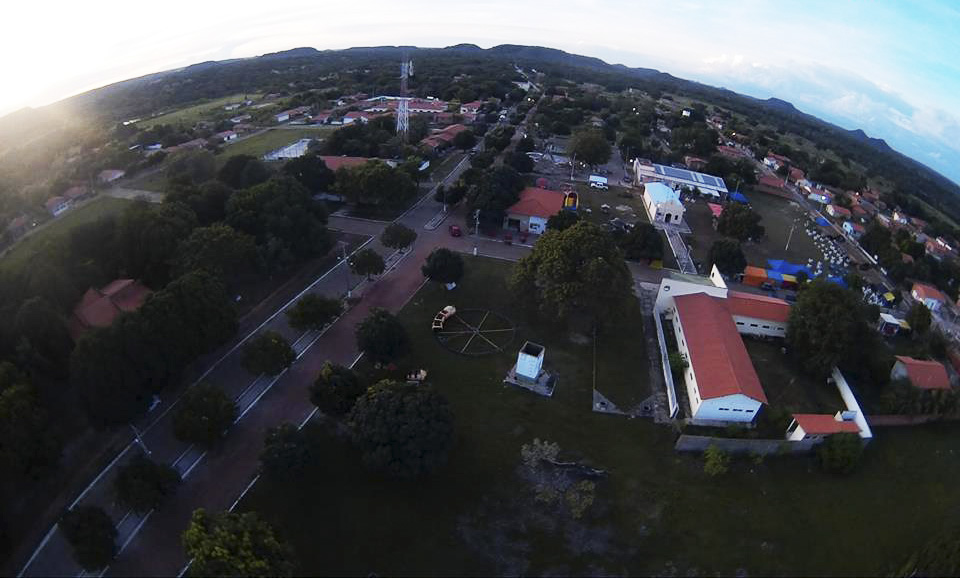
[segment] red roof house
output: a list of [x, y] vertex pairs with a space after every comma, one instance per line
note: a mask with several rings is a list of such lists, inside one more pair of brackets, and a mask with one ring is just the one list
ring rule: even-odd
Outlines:
[[793, 414], [793, 418], [798, 426], [802, 428], [807, 435], [829, 435], [841, 433], [859, 433], [859, 427], [855, 422], [838, 420], [835, 416], [827, 414]]
[[733, 291], [729, 290], [725, 304], [731, 315], [767, 320], [782, 323], [788, 323], [791, 308], [790, 304], [784, 300], [769, 296]]
[[521, 191], [519, 200], [513, 205], [507, 209], [507, 214], [540, 217], [545, 219], [558, 213], [563, 208], [564, 194], [557, 191], [553, 191], [536, 187], [527, 187]]
[[914, 387], [931, 390], [935, 389], [946, 390], [950, 389], [950, 381], [945, 366], [940, 362], [929, 360], [920, 360], [905, 356], [896, 356], [896, 360], [891, 371], [891, 379], [907, 378]]
[[340, 156], [320, 156], [319, 158], [323, 160], [325, 164], [331, 171], [335, 171], [342, 167], [350, 168], [362, 165], [372, 160], [379, 160], [374, 158], [362, 157]]
[[108, 327], [121, 313], [136, 311], [144, 303], [151, 292], [147, 287], [132, 279], [118, 279], [99, 290], [91, 288], [87, 290], [80, 302], [74, 309], [69, 328], [74, 339], [78, 339], [85, 331], [91, 328]]

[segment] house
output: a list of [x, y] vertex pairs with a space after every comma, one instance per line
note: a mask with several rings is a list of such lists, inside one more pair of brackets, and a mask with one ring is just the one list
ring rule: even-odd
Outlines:
[[238, 136], [236, 132], [232, 130], [228, 130], [212, 135], [210, 138], [211, 141], [218, 142], [225, 142], [234, 140], [238, 138]]
[[899, 319], [892, 315], [887, 313], [880, 313], [877, 328], [878, 332], [887, 337], [892, 337], [898, 334], [901, 329], [909, 329], [909, 325], [903, 320]]
[[672, 223], [680, 222], [683, 218], [685, 208], [681, 202], [678, 193], [668, 185], [658, 182], [649, 182], [644, 185], [643, 203], [651, 222]]
[[942, 363], [930, 360], [920, 360], [905, 356], [895, 356], [896, 360], [891, 370], [890, 379], [908, 379], [913, 386], [921, 389], [932, 390], [950, 390], [950, 381], [945, 367]]
[[815, 440], [821, 441], [831, 435], [843, 433], [860, 434], [860, 426], [852, 420], [845, 420], [843, 411], [834, 415], [824, 414], [793, 414], [793, 419], [786, 433], [786, 439], [790, 441]]
[[72, 206], [72, 201], [62, 196], [56, 196], [47, 200], [44, 205], [47, 211], [54, 217], [56, 217], [70, 209]]
[[790, 304], [784, 300], [763, 295], [733, 291], [728, 291], [725, 305], [735, 324], [738, 333], [762, 337], [785, 337], [790, 315]]
[[855, 239], [859, 239], [864, 233], [865, 229], [862, 225], [848, 221], [845, 221], [842, 226], [845, 233]]
[[699, 157], [687, 155], [688, 156], [684, 156], [684, 165], [693, 170], [699, 170], [703, 168], [707, 163], [707, 161]]
[[728, 158], [735, 160], [743, 158], [752, 158], [750, 153], [736, 147], [725, 145], [720, 145], [716, 147], [719, 154]]
[[852, 216], [851, 211], [847, 209], [838, 205], [832, 204], [826, 205], [826, 213], [831, 216], [835, 218], [841, 218], [848, 219]]
[[757, 191], [786, 198], [791, 198], [791, 194], [785, 187], [784, 179], [780, 177], [772, 175], [763, 175], [758, 178], [758, 183], [754, 187]]
[[29, 220], [26, 215], [21, 215], [10, 221], [4, 231], [9, 239], [16, 239], [25, 234], [28, 229]]
[[795, 183], [799, 183], [800, 181], [805, 180], [805, 175], [804, 171], [798, 168], [794, 167], [789, 170], [789, 179]]
[[775, 170], [779, 169], [780, 167], [791, 163], [790, 159], [784, 156], [773, 153], [768, 153], [768, 155], [764, 158], [763, 163], [766, 166]]
[[437, 152], [452, 145], [455, 136], [461, 132], [468, 130], [466, 126], [462, 124], [454, 124], [434, 132], [420, 141], [420, 146], [432, 152]]
[[911, 290], [911, 296], [916, 300], [924, 304], [931, 311], [937, 311], [940, 306], [948, 300], [941, 291], [934, 287], [925, 283], [915, 282]]
[[80, 301], [74, 309], [69, 325], [69, 332], [75, 341], [86, 331], [90, 329], [110, 326], [121, 313], [136, 311], [144, 303], [151, 292], [147, 287], [132, 279], [118, 279], [99, 290], [92, 288], [88, 289]]
[[666, 166], [653, 163], [645, 159], [635, 159], [633, 167], [637, 185], [649, 182], [662, 182], [677, 187], [686, 187], [697, 190], [701, 193], [716, 198], [720, 198], [728, 193], [726, 185], [722, 178], [681, 168]]
[[824, 205], [829, 205], [833, 202], [832, 196], [829, 192], [820, 190], [814, 190], [806, 197], [810, 200]]
[[110, 183], [117, 180], [121, 178], [125, 175], [125, 171], [117, 169], [109, 169], [107, 170], [102, 170], [98, 175], [98, 181], [102, 183]]
[[245, 114], [236, 116], [229, 119], [231, 123], [235, 124], [242, 123], [252, 118], [251, 114]]
[[82, 186], [73, 186], [64, 191], [62, 196], [72, 202], [76, 202], [86, 197], [89, 193], [88, 189]]
[[224, 106], [223, 109], [226, 111], [231, 111], [239, 109], [242, 105], [242, 103], [232, 103]]
[[484, 103], [483, 101], [478, 100], [466, 103], [465, 103], [460, 106], [460, 114], [478, 114]]
[[538, 234], [545, 232], [548, 219], [562, 210], [564, 206], [565, 195], [561, 192], [549, 190], [537, 187], [527, 187], [521, 191], [519, 200], [506, 210], [506, 216], [502, 228]]

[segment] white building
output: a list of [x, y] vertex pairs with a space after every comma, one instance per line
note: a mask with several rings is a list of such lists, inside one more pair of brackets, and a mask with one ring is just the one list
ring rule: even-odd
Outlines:
[[790, 441], [802, 441], [807, 440], [822, 441], [831, 435], [842, 433], [860, 434], [860, 427], [854, 420], [852, 412], [844, 412], [838, 411], [835, 415], [823, 414], [793, 414], [793, 419], [786, 433], [786, 439]]
[[916, 282], [911, 289], [911, 296], [916, 300], [922, 303], [931, 311], [937, 311], [947, 299], [937, 288], [927, 284]]
[[687, 187], [698, 190], [703, 194], [709, 195], [718, 198], [729, 193], [723, 179], [715, 176], [679, 168], [656, 164], [637, 159], [634, 163], [634, 169], [636, 184], [641, 184], [651, 181], [663, 182], [676, 187]]
[[674, 223], [682, 220], [685, 209], [679, 198], [679, 194], [667, 185], [659, 182], [649, 182], [644, 185], [643, 201], [649, 220], [653, 222]]
[[519, 200], [506, 210], [503, 228], [510, 230], [540, 234], [545, 232], [549, 218], [563, 210], [566, 197], [564, 193], [535, 187], [528, 187], [521, 191]]
[[516, 374], [530, 380], [536, 380], [539, 376], [541, 372], [545, 354], [545, 348], [538, 344], [527, 341], [519, 351], [516, 367]]

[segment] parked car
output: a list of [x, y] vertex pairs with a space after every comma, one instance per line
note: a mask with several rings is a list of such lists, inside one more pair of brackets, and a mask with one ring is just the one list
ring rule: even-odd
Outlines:
[[457, 225], [450, 225], [448, 228], [449, 232], [452, 237], [460, 237], [462, 236], [462, 232], [459, 226]]

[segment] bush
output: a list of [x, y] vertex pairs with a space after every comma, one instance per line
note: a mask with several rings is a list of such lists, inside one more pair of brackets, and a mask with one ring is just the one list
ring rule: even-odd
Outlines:
[[704, 451], [704, 472], [711, 476], [717, 476], [727, 473], [729, 469], [730, 458], [728, 454], [715, 445], [711, 445]]
[[105, 567], [113, 558], [116, 552], [116, 543], [117, 531], [112, 520], [103, 509], [93, 506], [81, 506], [67, 512], [60, 521], [60, 527], [73, 550], [74, 559], [84, 570], [93, 571]]
[[849, 474], [855, 469], [863, 451], [863, 445], [858, 435], [851, 433], [842, 433], [829, 436], [826, 441], [822, 443], [818, 451], [819, 462], [822, 469], [827, 472], [837, 474]]
[[114, 487], [118, 502], [138, 513], [143, 513], [156, 508], [168, 497], [174, 493], [181, 480], [180, 476], [176, 470], [168, 465], [155, 462], [143, 455], [138, 455], [126, 465], [120, 468], [114, 483]]

